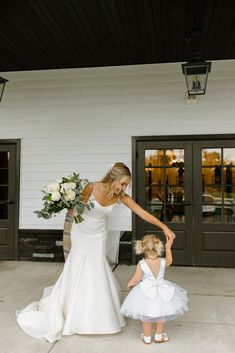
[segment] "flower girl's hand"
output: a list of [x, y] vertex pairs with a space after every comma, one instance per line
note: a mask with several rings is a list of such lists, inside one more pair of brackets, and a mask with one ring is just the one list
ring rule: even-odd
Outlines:
[[171, 248], [171, 247], [173, 243], [173, 239], [167, 239], [167, 241], [165, 247], [168, 248], [166, 247], [170, 248]]

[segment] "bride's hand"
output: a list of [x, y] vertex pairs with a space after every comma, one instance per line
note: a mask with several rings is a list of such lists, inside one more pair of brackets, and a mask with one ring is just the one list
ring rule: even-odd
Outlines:
[[170, 229], [167, 227], [163, 229], [164, 234], [167, 240], [171, 240], [172, 241], [174, 240], [176, 236], [174, 232]]
[[72, 217], [74, 216], [74, 211], [71, 207], [69, 210], [68, 208], [67, 214]]
[[71, 217], [75, 217], [79, 214], [78, 213], [75, 208], [73, 209], [74, 208], [70, 208], [69, 210], [68, 208], [67, 215]]

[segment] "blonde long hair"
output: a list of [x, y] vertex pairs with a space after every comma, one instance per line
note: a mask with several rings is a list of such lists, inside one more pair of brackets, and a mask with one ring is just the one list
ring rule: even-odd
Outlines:
[[[113, 188], [113, 183], [118, 180], [125, 176], [132, 178], [131, 177], [131, 173], [129, 169], [124, 163], [120, 162], [115, 162], [117, 163], [113, 164], [106, 174], [100, 181], [101, 183], [105, 183], [108, 184], [109, 188], [108, 196], [111, 197], [112, 197], [114, 193]], [[121, 200], [124, 196], [124, 192], [123, 190], [120, 194], [118, 199]]]
[[147, 235], [146, 235], [141, 239], [143, 240], [137, 240], [135, 243], [135, 251], [137, 255], [143, 254], [147, 257], [148, 254], [152, 252], [156, 253], [158, 255], [156, 256], [161, 256], [164, 250], [164, 246], [162, 242], [159, 237], [159, 236], [151, 234]]

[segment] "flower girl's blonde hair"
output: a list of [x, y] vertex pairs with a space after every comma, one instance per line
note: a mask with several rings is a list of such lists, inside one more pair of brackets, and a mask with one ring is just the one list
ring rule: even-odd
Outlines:
[[147, 235], [146, 235], [141, 239], [143, 240], [137, 240], [135, 243], [135, 251], [137, 255], [143, 254], [144, 252], [145, 256], [151, 252], [154, 252], [158, 255], [156, 256], [161, 256], [164, 250], [164, 246], [162, 242], [159, 237], [159, 236], [151, 234]]
[[[105, 183], [109, 185], [109, 191], [108, 196], [111, 197], [113, 196], [113, 183], [118, 180], [125, 176], [132, 178], [131, 177], [131, 173], [129, 169], [124, 163], [120, 162], [117, 162], [112, 165], [106, 174], [100, 181], [100, 182]], [[120, 201], [124, 196], [124, 192], [122, 191], [119, 197]]]

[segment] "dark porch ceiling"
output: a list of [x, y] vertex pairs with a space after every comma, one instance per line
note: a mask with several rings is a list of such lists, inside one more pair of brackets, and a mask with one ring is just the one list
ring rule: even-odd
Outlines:
[[190, 37], [193, 30], [200, 30], [202, 35], [198, 44], [200, 54], [204, 60], [214, 60], [235, 59], [235, 0], [229, 0], [68, 0], [2, 0], [0, 4], [0, 72], [13, 71], [107, 66], [137, 64], [179, 62], [187, 61], [193, 55], [194, 47], [192, 40], [188, 44], [186, 39]]

